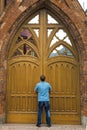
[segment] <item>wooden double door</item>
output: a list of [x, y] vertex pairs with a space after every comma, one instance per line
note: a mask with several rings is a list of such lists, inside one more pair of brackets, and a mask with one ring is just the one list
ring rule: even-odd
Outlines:
[[[51, 119], [53, 124], [80, 124], [80, 102], [79, 81], [79, 70], [78, 63], [75, 56], [76, 54], [72, 43], [71, 43], [66, 31], [63, 30], [63, 27], [59, 21], [48, 11], [44, 9], [45, 10], [41, 10], [34, 15], [32, 19], [27, 20], [22, 26], [22, 29], [18, 31], [16, 38], [13, 39], [14, 42], [12, 44], [9, 51], [8, 62], [7, 84], [7, 93], [6, 97], [7, 101], [6, 119], [7, 123], [36, 123], [37, 119], [37, 96], [34, 92], [34, 88], [36, 84], [36, 83], [40, 81], [40, 75], [43, 74], [46, 76], [46, 81], [47, 81], [51, 84], [52, 88], [52, 92], [50, 96], [50, 97]], [[42, 122], [45, 123], [45, 116], [43, 116], [43, 118]], [[60, 35], [59, 35], [62, 31], [62, 39]], [[64, 39], [68, 38], [69, 40], [67, 41]], [[66, 43], [69, 42], [69, 44]]]

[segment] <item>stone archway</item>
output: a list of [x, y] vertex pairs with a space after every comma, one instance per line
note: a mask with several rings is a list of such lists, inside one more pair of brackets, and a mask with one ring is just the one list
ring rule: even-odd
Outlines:
[[[67, 26], [71, 29], [69, 30], [73, 30], [70, 32], [73, 32], [73, 36], [72, 34], [73, 38], [76, 38], [74, 37], [78, 35], [78, 34], [76, 30], [76, 28], [73, 28], [76, 26], [72, 26], [71, 27], [69, 23], [71, 23], [71, 25], [74, 25], [72, 23], [67, 16], [65, 16], [65, 19], [64, 23], [65, 22]], [[16, 24], [20, 23], [20, 20], [22, 24], [23, 20], [22, 22], [23, 17], [26, 17], [27, 19], [27, 13], [25, 13], [29, 11], [29, 10], [25, 12], [24, 12], [22, 16], [19, 17], [22, 18], [17, 21], [19, 22], [15, 22], [17, 23], [13, 25], [16, 25]], [[63, 16], [61, 12], [60, 10], [59, 12], [59, 10], [56, 6], [55, 9], [56, 7], [55, 12], [58, 13], [60, 13], [60, 16], [62, 16]], [[55, 6], [53, 5], [52, 4], [50, 8], [46, 2], [46, 6], [51, 9]], [[18, 29], [16, 27], [18, 26], [14, 26], [14, 29], [13, 27], [12, 25], [12, 27], [11, 30], [12, 28], [11, 34], [13, 30]], [[76, 33], [74, 35], [74, 30]], [[66, 21], [68, 21], [69, 20], [69, 22], [68, 22], [66, 23]], [[12, 39], [9, 40], [11, 41]], [[61, 20], [63, 21], [63, 19]], [[61, 17], [62, 18], [64, 17]], [[78, 39], [78, 38], [77, 37], [77, 39]], [[10, 44], [9, 43], [9, 45], [10, 45]], [[59, 15], [59, 14], [58, 14], [58, 15]], [[11, 43], [11, 42], [10, 42], [10, 43]]]
[[[47, 77], [48, 81], [52, 84], [53, 88], [53, 92], [51, 96], [52, 120], [53, 124], [54, 123], [66, 124], [70, 122], [70, 124], [80, 124], [80, 102], [79, 79], [79, 75], [78, 56], [72, 39], [68, 34], [69, 32], [66, 33], [67, 27], [65, 30], [61, 23], [60, 19], [56, 17], [56, 15], [53, 16], [52, 12], [49, 10], [45, 9], [45, 5], [41, 7], [43, 8], [37, 11], [37, 13], [33, 14], [33, 19], [26, 20], [27, 22], [28, 23], [24, 22], [22, 29], [19, 29], [19, 30], [14, 38], [11, 46], [9, 51], [8, 62], [7, 95], [7, 122], [12, 123], [12, 122], [19, 123], [35, 123], [36, 117], [37, 109], [35, 109], [36, 105], [36, 98], [33, 93], [33, 90], [36, 82], [37, 82], [39, 78], [39, 76], [37, 80], [37, 72], [40, 77], [40, 74], [44, 73]], [[27, 103], [31, 103], [31, 102], [33, 103], [30, 108]], [[34, 76], [35, 78], [34, 83], [32, 77]], [[61, 38], [60, 34], [64, 36]], [[50, 78], [54, 79], [52, 82]], [[56, 101], [56, 105], [58, 106], [55, 106], [55, 99]], [[64, 81], [64, 85], [62, 81], [62, 79]], [[51, 74], [51, 77], [50, 76], [49, 74]], [[24, 83], [23, 81], [24, 78]]]

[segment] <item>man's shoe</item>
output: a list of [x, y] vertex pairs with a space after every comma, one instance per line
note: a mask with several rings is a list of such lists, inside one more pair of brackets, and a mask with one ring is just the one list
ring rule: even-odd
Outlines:
[[40, 127], [40, 125], [36, 124], [37, 127]]
[[51, 124], [46, 125], [49, 127], [51, 127]]

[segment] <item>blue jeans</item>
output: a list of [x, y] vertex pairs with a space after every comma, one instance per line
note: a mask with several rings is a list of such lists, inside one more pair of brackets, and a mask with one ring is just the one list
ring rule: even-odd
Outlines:
[[47, 125], [51, 125], [50, 111], [50, 105], [49, 101], [41, 101], [39, 102], [38, 103], [38, 118], [37, 125], [40, 125], [41, 124], [41, 120], [43, 109], [44, 108], [45, 108], [46, 116], [46, 121]]

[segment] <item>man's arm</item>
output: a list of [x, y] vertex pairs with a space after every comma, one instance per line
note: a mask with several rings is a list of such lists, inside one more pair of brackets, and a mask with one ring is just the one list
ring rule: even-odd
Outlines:
[[38, 87], [36, 86], [34, 90], [35, 93], [39, 92], [38, 91]]
[[49, 85], [49, 93], [53, 92], [52, 91], [52, 88], [50, 84]]

